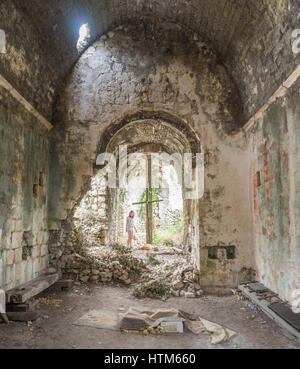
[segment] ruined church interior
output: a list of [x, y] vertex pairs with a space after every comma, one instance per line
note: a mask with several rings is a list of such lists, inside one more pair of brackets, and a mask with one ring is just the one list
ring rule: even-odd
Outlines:
[[300, 349], [300, 0], [0, 0], [0, 349], [249, 349]]

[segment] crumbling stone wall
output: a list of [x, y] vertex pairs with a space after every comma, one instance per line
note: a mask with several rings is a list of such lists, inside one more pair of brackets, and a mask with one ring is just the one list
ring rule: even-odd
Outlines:
[[76, 207], [74, 215], [74, 226], [85, 238], [86, 244], [91, 246], [100, 245], [106, 245], [106, 236], [108, 227], [107, 220], [107, 189], [105, 177], [99, 172], [91, 181], [91, 188], [83, 198], [78, 206]]
[[48, 249], [47, 198], [49, 146], [46, 132], [32, 116], [5, 91], [1, 87], [0, 92], [0, 179], [0, 227], [2, 234], [0, 241], [0, 288], [9, 289], [24, 283], [40, 275], [46, 268], [48, 264]]
[[300, 135], [299, 126], [300, 117], [299, 100], [299, 91], [300, 83], [299, 79], [286, 96], [273, 103], [249, 133], [249, 139], [252, 151], [252, 182], [254, 217], [254, 225], [256, 260], [256, 265], [260, 281], [273, 291], [279, 294], [281, 298], [291, 302], [293, 292], [300, 288], [300, 264], [299, 211], [300, 207], [299, 198], [300, 179], [298, 171], [299, 165], [299, 139]]
[[[250, 165], [246, 142], [242, 133], [236, 135], [228, 134], [237, 127], [242, 114], [240, 109], [241, 104], [237, 90], [226, 70], [208, 46], [173, 24], [165, 24], [150, 26], [142, 22], [136, 25], [122, 26], [102, 37], [82, 55], [67, 83], [65, 91], [61, 95], [56, 114], [56, 128], [53, 132], [52, 144], [53, 150], [51, 159], [56, 164], [52, 166], [51, 176], [60, 184], [59, 188], [51, 188], [50, 199], [50, 216], [52, 229], [59, 229], [59, 222], [68, 217], [68, 209], [72, 209], [83, 187], [83, 178], [94, 175], [94, 166], [102, 134], [116, 120], [138, 110], [157, 111], [168, 111], [184, 120], [186, 124], [195, 130], [201, 138], [202, 149], [208, 159], [206, 167], [206, 193], [200, 204], [199, 218], [195, 216], [192, 232], [200, 237], [197, 256], [200, 260], [200, 248], [222, 245], [236, 245], [236, 259], [228, 261], [224, 267], [222, 277], [215, 279], [220, 287], [230, 287], [238, 284], [240, 272], [253, 266], [252, 233], [252, 225], [249, 216], [251, 212], [249, 197], [249, 175]], [[214, 276], [218, 276], [218, 268], [213, 269]], [[208, 276], [203, 272], [203, 281]]]

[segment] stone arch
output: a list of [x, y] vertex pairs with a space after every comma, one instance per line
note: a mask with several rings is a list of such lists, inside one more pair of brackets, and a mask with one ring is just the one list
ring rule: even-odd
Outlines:
[[[195, 171], [196, 158], [196, 154], [201, 152], [200, 137], [186, 122], [172, 113], [167, 111], [143, 109], [141, 110], [131, 111], [124, 115], [113, 120], [111, 124], [103, 133], [99, 145], [98, 153], [102, 153], [106, 152], [115, 154], [117, 165], [117, 171], [119, 170], [118, 155], [118, 145], [128, 145], [128, 153], [137, 152], [159, 151], [167, 153], [171, 155], [177, 152], [181, 155], [188, 153], [193, 154], [193, 171]], [[195, 264], [200, 270], [199, 243], [199, 233], [196, 232], [200, 199], [196, 200], [189, 200], [185, 199], [185, 192], [182, 187], [183, 204], [185, 224], [183, 241], [192, 251]], [[107, 243], [115, 243], [117, 239], [117, 227], [116, 219], [118, 219], [118, 201], [119, 191], [115, 189], [108, 189], [107, 196], [109, 200], [108, 221], [109, 222]], [[96, 173], [99, 167], [94, 166], [94, 172]], [[184, 169], [182, 165], [182, 176]]]
[[111, 122], [110, 126], [107, 127], [103, 133], [102, 133], [97, 152], [100, 153], [105, 152], [110, 141], [115, 134], [124, 127], [129, 124], [136, 121], [143, 120], [155, 120], [168, 123], [175, 129], [185, 136], [190, 145], [192, 153], [201, 153], [201, 143], [199, 135], [187, 122], [178, 116], [171, 112], [166, 110], [162, 110], [148, 109], [141, 109], [130, 111], [115, 119]]

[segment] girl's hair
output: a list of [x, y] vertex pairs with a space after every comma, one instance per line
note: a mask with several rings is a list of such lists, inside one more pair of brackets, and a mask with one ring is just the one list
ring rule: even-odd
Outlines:
[[129, 213], [129, 216], [130, 218], [132, 213], [134, 218], [134, 211], [132, 209]]

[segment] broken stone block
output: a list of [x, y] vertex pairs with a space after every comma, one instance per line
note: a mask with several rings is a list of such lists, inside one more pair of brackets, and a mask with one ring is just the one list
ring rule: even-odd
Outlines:
[[102, 280], [104, 279], [108, 280], [112, 278], [112, 273], [108, 272], [100, 272], [100, 275]]
[[172, 289], [171, 292], [172, 295], [176, 297], [179, 297], [180, 296], [180, 292], [181, 291], [177, 290]]
[[80, 277], [80, 281], [84, 283], [87, 283], [89, 281], [90, 277], [88, 276], [82, 276], [84, 277]]
[[184, 283], [181, 281], [177, 281], [173, 284], [173, 288], [176, 290], [180, 290], [184, 287]]
[[89, 275], [90, 274], [90, 270], [87, 269], [80, 272], [82, 273], [79, 274], [84, 275]]
[[127, 280], [128, 280], [129, 274], [128, 276], [128, 272], [124, 272], [120, 278], [119, 276], [119, 279], [124, 281]]
[[196, 294], [193, 292], [185, 292], [185, 293], [184, 297], [187, 298], [196, 298]]
[[192, 265], [190, 265], [188, 266], [183, 269], [183, 273], [192, 272], [194, 271], [194, 269]]
[[183, 324], [182, 320], [175, 320], [173, 321], [165, 321], [161, 322], [161, 327], [163, 332], [168, 333], [183, 333]]
[[94, 282], [99, 280], [99, 276], [94, 275], [90, 277], [90, 281], [94, 281]]

